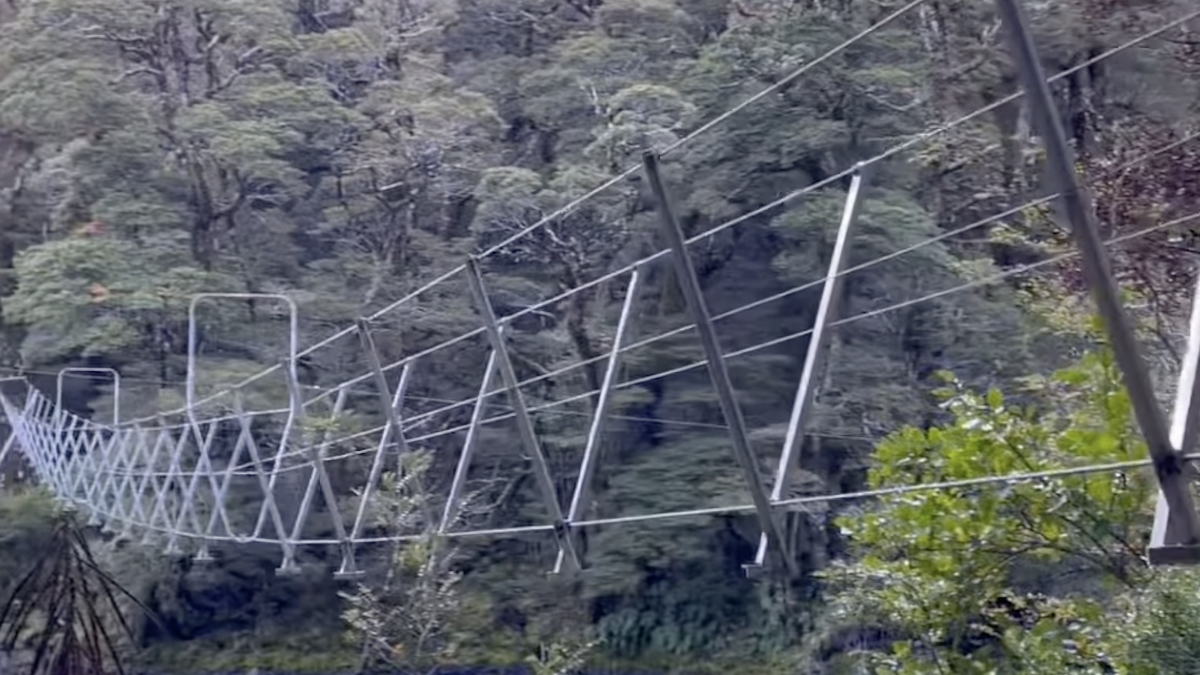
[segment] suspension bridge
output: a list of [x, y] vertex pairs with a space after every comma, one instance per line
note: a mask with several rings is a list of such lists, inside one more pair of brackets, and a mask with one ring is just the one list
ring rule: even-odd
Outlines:
[[[1154, 564], [1200, 563], [1200, 521], [1189, 486], [1191, 457], [1197, 434], [1195, 408], [1200, 382], [1200, 291], [1196, 296], [1172, 420], [1160, 408], [1112, 272], [1107, 248], [1200, 220], [1200, 211], [1102, 242], [1087, 191], [1078, 184], [1071, 151], [1049, 85], [1200, 18], [1196, 10], [1047, 79], [1018, 0], [996, 0], [1024, 86], [1020, 91], [686, 240], [681, 230], [659, 164], [674, 151], [917, 8], [925, 0], [916, 0], [669, 146], [644, 155], [644, 161], [371, 316], [306, 349], [299, 346], [299, 309], [293, 299], [284, 295], [208, 294], [191, 299], [185, 405], [147, 419], [121, 419], [121, 374], [112, 370], [69, 369], [60, 373], [57, 394], [50, 398], [23, 377], [8, 378], [0, 389], [0, 406], [11, 430], [0, 455], [19, 454], [57, 498], [87, 514], [93, 524], [164, 545], [167, 554], [210, 558], [215, 544], [269, 544], [280, 548], [280, 573], [296, 572], [301, 549], [334, 549], [340, 557], [336, 575], [358, 575], [360, 547], [429, 535], [381, 532], [372, 525], [385, 472], [401, 471], [405, 455], [436, 438], [462, 438], [450, 491], [427, 504], [426, 526], [445, 538], [532, 536], [551, 537], [557, 550], [556, 571], [572, 572], [586, 566], [579, 535], [585, 528], [726, 514], [753, 515], [762, 534], [755, 560], [746, 560], [747, 573], [798, 572], [781, 524], [781, 513], [817, 503], [866, 499], [882, 495], [1152, 466], [1161, 487], [1149, 557]], [[791, 496], [802, 439], [809, 433], [816, 386], [824, 370], [831, 334], [840, 326], [1004, 280], [1077, 255], [1128, 388], [1151, 457], [1141, 461], [850, 493]], [[848, 255], [862, 193], [869, 190], [872, 167], [1024, 96], [1034, 114], [1046, 153], [1049, 195], [853, 267]], [[729, 442], [751, 499], [748, 504], [608, 518], [595, 517], [592, 492], [616, 392], [682, 372], [706, 370], [720, 403]], [[499, 318], [490, 300], [482, 262], [640, 173], [653, 194], [666, 247], [654, 254], [512, 314]], [[849, 188], [828, 270], [824, 277], [715, 316], [710, 314], [687, 248], [829, 187], [849, 183]], [[1072, 233], [1077, 250], [854, 316], [840, 316], [841, 283], [848, 275], [1043, 205], [1052, 205]], [[278, 301], [288, 309], [288, 357], [253, 377], [201, 399], [197, 393], [197, 307], [220, 299]], [[604, 284], [624, 288], [624, 297], [607, 352], [521, 382], [507, 344], [513, 322]], [[521, 527], [460, 528], [469, 475], [484, 426], [514, 423], [540, 497], [544, 522]], [[806, 338], [808, 346], [784, 440], [772, 476], [762, 475], [726, 364], [731, 360]], [[371, 324], [445, 285], [466, 280], [479, 317], [480, 327], [391, 363], [382, 362]], [[477, 395], [416, 413], [406, 393], [421, 369], [432, 355], [481, 337], [488, 351]], [[803, 331], [726, 354], [719, 345], [714, 324], [818, 287], [822, 296], [813, 326]], [[562, 496], [533, 419], [578, 401], [590, 404], [588, 431], [571, 493]], [[656, 265], [671, 265], [693, 323], [637, 340], [638, 300], [648, 272]], [[635, 350], [692, 331], [698, 337], [706, 359], [634, 380], [622, 380], [624, 356]], [[367, 372], [315, 393], [298, 379], [299, 360], [344, 341], [354, 341], [368, 367]], [[62, 399], [62, 377], [82, 374], [112, 378], [115, 404], [111, 424], [88, 420], [65, 409]], [[584, 367], [603, 367], [600, 389], [538, 405], [529, 405], [522, 389]], [[289, 396], [277, 410], [244, 410], [245, 388], [269, 376], [283, 377]], [[382, 414], [367, 428], [344, 434], [335, 422], [349, 413], [351, 394], [370, 389]], [[332, 478], [341, 463], [369, 461], [369, 470], [348, 504]], [[1119, 170], [1150, 162], [1176, 146], [1200, 138], [1199, 133], [1162, 148], [1152, 148]], [[430, 422], [470, 409], [469, 422], [429, 432]], [[503, 397], [508, 405], [503, 414], [488, 417], [488, 405]]]

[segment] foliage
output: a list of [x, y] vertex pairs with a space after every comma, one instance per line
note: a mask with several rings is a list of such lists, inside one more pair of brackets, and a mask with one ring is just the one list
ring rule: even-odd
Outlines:
[[0, 547], [6, 554], [0, 558], [0, 595], [8, 597], [16, 583], [50, 547], [49, 534], [57, 508], [50, 495], [41, 490], [15, 491], [7, 488], [0, 495], [0, 523], [4, 524], [0, 532]]
[[18, 290], [5, 305], [7, 319], [27, 326], [24, 348], [26, 357], [35, 362], [55, 360], [67, 356], [100, 357], [117, 354], [147, 344], [146, 328], [159, 314], [184, 312], [191, 295], [212, 288], [212, 276], [188, 266], [171, 266], [166, 274], [159, 274], [159, 270], [171, 264], [154, 258], [156, 250], [112, 237], [87, 237], [50, 242], [26, 249], [14, 264], [21, 281]]
[[[1093, 383], [1041, 382], [997, 408], [971, 390], [1017, 391], [1019, 375], [1050, 372], [1089, 345], [1086, 302], [1074, 262], [961, 293], [950, 289], [1058, 253], [1066, 239], [1047, 211], [1027, 209], [988, 227], [929, 241], [1041, 195], [1042, 156], [1024, 103], [1007, 104], [938, 135], [925, 133], [1014, 92], [1016, 77], [991, 3], [975, 0], [930, 1], [826, 59], [821, 56], [898, 8], [891, 0], [261, 0], [30, 0], [0, 5], [0, 367], [52, 372], [65, 364], [118, 367], [129, 409], [145, 415], [182, 401], [190, 295], [200, 291], [285, 294], [298, 302], [303, 345], [408, 298], [371, 322], [383, 362], [425, 352], [412, 367], [404, 418], [475, 396], [486, 356], [476, 339], [430, 354], [426, 350], [481, 325], [461, 275], [427, 289], [427, 283], [555, 213], [555, 218], [484, 260], [485, 284], [498, 315], [524, 314], [505, 332], [527, 398], [561, 498], [571, 495], [627, 279], [599, 279], [662, 246], [649, 189], [635, 173], [580, 204], [576, 201], [633, 166], [643, 148], [668, 149], [662, 169], [689, 237], [736, 218], [737, 224], [690, 247], [713, 314], [776, 298], [716, 322], [763, 474], [773, 475], [846, 196], [844, 180], [774, 210], [757, 209], [909, 140], [922, 142], [869, 168], [851, 253], [852, 266], [913, 249], [848, 275], [824, 373], [789, 497], [859, 490], [874, 442], [908, 424], [939, 430], [894, 435], [878, 457], [922, 459], [870, 479], [897, 482], [1026, 467], [1048, 468], [1141, 452], [1131, 435], [1106, 428]], [[363, 588], [341, 604], [376, 638], [374, 656], [425, 663], [449, 659], [518, 664], [538, 647], [594, 634], [606, 659], [709, 671], [752, 658], [763, 671], [789, 656], [823, 614], [811, 576], [844, 548], [825, 509], [788, 515], [788, 532], [806, 575], [794, 584], [750, 582], [742, 571], [760, 536], [751, 516], [587, 529], [582, 544], [589, 569], [577, 577], [542, 577], [555, 552], [546, 539], [444, 545], [427, 537], [457, 468], [465, 406], [420, 421], [425, 499], [386, 516], [419, 538], [411, 547], [362, 547]], [[1122, 166], [1157, 144], [1184, 139], [1200, 98], [1195, 49], [1186, 29], [1059, 80], [1055, 88], [1108, 236], [1195, 210], [1195, 149], [1184, 143], [1132, 171]], [[692, 332], [629, 351], [604, 436], [589, 519], [748, 504], [749, 498]], [[960, 561], [987, 582], [956, 599], [968, 604], [996, 589], [1024, 599], [1043, 568], [1088, 568], [1087, 583], [1140, 584], [1144, 572], [1121, 543], [1138, 543], [1138, 475], [1128, 487], [1102, 487], [1094, 477], [1012, 487], [1003, 499], [980, 488], [893, 504], [898, 516], [928, 519], [936, 509], [995, 509], [1001, 524], [925, 532], [917, 580]], [[333, 581], [274, 581], [277, 550], [248, 546], [224, 552], [212, 567], [120, 556], [144, 575], [137, 594], [179, 621], [140, 636], [160, 653], [195, 641], [267, 654], [266, 637], [298, 617], [315, 633], [337, 601]], [[199, 307], [196, 382], [205, 393], [242, 379], [287, 354], [288, 317], [267, 302], [225, 301]], [[1030, 7], [1048, 70], [1062, 71], [1190, 9], [1186, 0], [1127, 3], [1069, 0]], [[1182, 227], [1114, 254], [1135, 312], [1167, 362], [1190, 291], [1189, 231]], [[545, 513], [512, 423], [488, 424], [469, 472], [473, 525], [545, 525]], [[335, 437], [334, 508], [358, 504], [375, 440], [359, 433], [383, 423], [376, 393], [354, 390], [337, 425], [310, 414], [290, 443]], [[645, 269], [632, 342], [691, 323], [671, 273], [659, 261]], [[368, 371], [355, 342], [346, 339], [304, 358], [305, 397]], [[1021, 582], [986, 570], [1001, 554], [964, 559], [951, 546], [962, 537], [1026, 552], [1006, 566]], [[276, 409], [288, 396], [279, 376], [246, 388], [246, 408]], [[238, 479], [230, 506], [235, 521], [257, 518], [257, 481]], [[960, 377], [950, 408], [929, 404], [938, 369]], [[1107, 531], [1087, 517], [1106, 496], [1128, 521]], [[1008, 425], [1003, 438], [941, 424], [954, 416]], [[259, 419], [253, 432], [265, 448], [282, 440], [282, 415]], [[1057, 593], [1081, 584], [1078, 575], [1035, 588], [1090, 612], [1086, 599]], [[75, 412], [109, 407], [101, 391], [66, 397]], [[282, 511], [296, 512], [303, 481], [280, 488]], [[231, 440], [213, 442], [217, 471], [232, 461]], [[772, 84], [776, 89], [714, 125], [708, 123]], [[310, 570], [330, 566], [326, 553], [301, 547]], [[883, 565], [898, 546], [875, 525]], [[1026, 531], [1003, 526], [1013, 518], [1046, 516]], [[322, 512], [309, 525], [329, 537], [333, 521]], [[924, 446], [959, 457], [951, 466]], [[1055, 424], [1082, 431], [1058, 438]]]
[[31, 568], [23, 573], [0, 607], [0, 649], [9, 654], [31, 651], [28, 675], [104, 675], [112, 669], [123, 674], [117, 639], [134, 635], [117, 600], [118, 595], [129, 595], [116, 581], [97, 564], [83, 530], [76, 522], [73, 514], [61, 511], [55, 517], [47, 549]]
[[380, 491], [385, 507], [380, 517], [391, 536], [400, 537], [412, 531], [414, 523], [421, 535], [409, 541], [396, 540], [383, 581], [377, 588], [359, 583], [353, 592], [342, 594], [347, 603], [343, 618], [363, 650], [362, 668], [384, 664], [411, 672], [451, 664], [455, 654], [455, 623], [461, 621], [463, 608], [459, 587], [462, 575], [451, 568], [455, 551], [437, 537], [434, 521], [422, 516], [422, 511], [429, 508], [428, 496], [421, 484], [429, 464], [418, 454], [403, 458], [401, 475], [385, 475]]
[[[909, 427], [889, 437], [877, 447], [869, 481], [875, 490], [949, 481], [968, 481], [958, 488], [890, 493], [860, 513], [841, 517], [837, 523], [859, 553], [853, 561], [839, 563], [826, 575], [836, 590], [835, 609], [844, 621], [866, 620], [889, 630], [895, 639], [869, 653], [879, 672], [904, 673], [944, 672], [1019, 673], [1102, 672], [1111, 666], [1117, 633], [1106, 615], [1105, 595], [1140, 587], [1149, 579], [1139, 549], [1148, 525], [1146, 514], [1152, 483], [1140, 471], [1118, 470], [1009, 481], [1001, 485], [969, 484], [972, 478], [1042, 472], [1141, 459], [1147, 451], [1135, 431], [1128, 398], [1108, 352], [1090, 352], [1076, 365], [1045, 378], [1030, 378], [1025, 403], [1005, 398], [997, 389], [978, 395], [954, 383], [943, 392], [951, 421], [924, 431]], [[1070, 584], [1046, 582], [1050, 573], [1071, 575], [1078, 580]]]
[[1114, 618], [1119, 621], [1130, 675], [1182, 675], [1195, 672], [1200, 660], [1196, 619], [1200, 610], [1200, 586], [1195, 569], [1181, 568], [1162, 572], [1149, 584], [1132, 595], [1125, 611]]
[[544, 645], [540, 648], [537, 655], [528, 657], [526, 661], [534, 675], [574, 675], [582, 669], [590, 652], [597, 646], [597, 642], [590, 642], [578, 645], [570, 645], [559, 643]]

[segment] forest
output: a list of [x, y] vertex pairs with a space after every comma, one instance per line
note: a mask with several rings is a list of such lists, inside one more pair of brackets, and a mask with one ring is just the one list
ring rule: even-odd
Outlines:
[[[114, 368], [121, 374], [120, 420], [149, 419], [185, 403], [190, 298], [200, 293], [279, 294], [297, 303], [301, 347], [319, 343], [367, 316], [382, 363], [421, 353], [482, 326], [466, 277], [445, 275], [478, 253], [490, 303], [508, 323], [508, 346], [560, 497], [571, 493], [629, 279], [605, 276], [665, 247], [654, 198], [636, 170], [646, 149], [657, 152], [712, 315], [757, 458], [764, 475], [774, 472], [850, 184], [850, 168], [867, 162], [839, 313], [788, 497], [797, 498], [1143, 459], [1147, 451], [1076, 261], [1069, 231], [1046, 200], [1045, 155], [1000, 18], [987, 0], [0, 0], [0, 375], [21, 375], [51, 397], [62, 367]], [[345, 672], [363, 668], [524, 667], [539, 675], [584, 671], [830, 675], [1198, 673], [1200, 577], [1190, 570], [1149, 568], [1144, 555], [1157, 491], [1150, 470], [1132, 470], [805, 504], [786, 513], [786, 537], [800, 574], [747, 577], [761, 531], [751, 513], [593, 527], [584, 533], [585, 571], [554, 575], [554, 541], [530, 536], [363, 548], [361, 581], [336, 579], [337, 551], [299, 550], [300, 573], [280, 577], [277, 547], [217, 546], [213, 563], [162, 553], [163, 544], [91, 532], [96, 556], [145, 608], [121, 650], [144, 672]], [[1200, 14], [1189, 0], [1024, 2], [1085, 185], [1164, 407], [1172, 401], [1195, 287], [1200, 190]], [[670, 265], [647, 265], [632, 337], [606, 431], [590, 516], [608, 518], [750, 503], [700, 344]], [[407, 471], [387, 476], [376, 531], [429, 533], [452, 481], [471, 410], [488, 354], [479, 335], [415, 361], [402, 412], [423, 421]], [[197, 395], [218, 393], [288, 356], [288, 313], [266, 301], [209, 302], [198, 310]], [[516, 425], [489, 424], [479, 436], [463, 520], [478, 528], [541, 524], [545, 510]], [[57, 512], [15, 453], [0, 469], [0, 594], [45, 547]], [[332, 386], [370, 372], [370, 361], [354, 339], [331, 342], [300, 360], [298, 383], [326, 415]], [[306, 438], [332, 432], [347, 453], [373, 444], [354, 436], [386, 415], [369, 382], [347, 396], [345, 420], [303, 428]], [[62, 401], [81, 416], [111, 421], [117, 401], [109, 381], [67, 378]], [[351, 513], [371, 458], [360, 455], [332, 472], [340, 510]], [[254, 411], [287, 406], [288, 383], [276, 376], [243, 388], [238, 405]], [[254, 432], [277, 440], [277, 416]], [[234, 404], [216, 400], [205, 414], [226, 414]], [[246, 489], [241, 517], [258, 514]]]

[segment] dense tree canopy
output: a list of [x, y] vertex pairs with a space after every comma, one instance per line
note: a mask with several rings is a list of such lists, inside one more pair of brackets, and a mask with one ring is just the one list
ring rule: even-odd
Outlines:
[[[1115, 373], [1087, 329], [1086, 292], [1071, 261], [955, 293], [941, 292], [1060, 253], [1070, 240], [1045, 208], [1017, 208], [1043, 195], [1039, 143], [1021, 99], [960, 123], [958, 118], [1016, 92], [1018, 80], [991, 1], [929, 0], [794, 79], [790, 74], [900, 8], [893, 0], [146, 0], [14, 0], [0, 4], [0, 367], [35, 374], [83, 364], [121, 370], [128, 416], [146, 416], [182, 401], [189, 297], [198, 292], [281, 293], [299, 303], [304, 345], [385, 308], [635, 166], [643, 149], [667, 150], [663, 169], [689, 237], [812, 185], [823, 187], [782, 207], [762, 211], [692, 247], [692, 257], [714, 315], [820, 280], [828, 265], [849, 182], [831, 177], [904, 142], [912, 146], [870, 166], [850, 254], [854, 267], [915, 248], [850, 274], [815, 412], [802, 444], [793, 497], [1142, 455]], [[888, 672], [920, 672], [932, 660], [973, 668], [1002, 650], [1015, 669], [1038, 653], [1042, 669], [977, 671], [1062, 673], [1072, 658], [1050, 642], [1093, 639], [1050, 618], [984, 639], [975, 627], [999, 600], [1097, 621], [1117, 610], [1094, 599], [1097, 587], [1141, 594], [1149, 577], [1138, 559], [1149, 487], [1134, 474], [904, 496], [849, 511], [822, 506], [788, 514], [787, 532], [804, 573], [796, 580], [744, 578], [759, 535], [752, 517], [721, 516], [590, 529], [583, 544], [590, 567], [579, 577], [545, 577], [555, 552], [547, 540], [498, 540], [454, 550], [455, 600], [472, 621], [442, 639], [460, 660], [520, 662], [535, 645], [595, 638], [606, 657], [649, 667], [738, 659], [768, 663], [821, 637], [846, 594], [816, 574], [837, 560], [838, 583], [871, 585], [857, 611], [905, 615], [881, 660]], [[1075, 68], [1054, 87], [1107, 238], [1191, 214], [1198, 206], [1192, 126], [1200, 101], [1195, 21], [1095, 64], [1076, 67], [1192, 9], [1186, 0], [1066, 1], [1027, 7], [1051, 74]], [[578, 287], [587, 289], [529, 312], [511, 328], [512, 357], [532, 406], [577, 397], [534, 417], [561, 493], [569, 496], [627, 278], [588, 283], [662, 247], [648, 187], [634, 175], [484, 259], [485, 282], [497, 313], [508, 316]], [[629, 352], [604, 445], [591, 516], [604, 517], [749, 503], [714, 392], [702, 367], [656, 377], [704, 358], [694, 333], [684, 332]], [[168, 620], [145, 629], [147, 645], [181, 660], [241, 643], [299, 640], [286, 624], [312, 608], [347, 608], [332, 579], [273, 580], [274, 551], [228, 550], [216, 571], [160, 562], [139, 592]], [[718, 321], [726, 352], [766, 345], [729, 361], [760, 464], [775, 468], [808, 339], [820, 292], [819, 285]], [[1193, 233], [1186, 223], [1120, 246], [1116, 265], [1165, 383], [1191, 298]], [[203, 306], [198, 382], [209, 393], [278, 362], [286, 347], [285, 315], [260, 301]], [[503, 526], [539, 523], [545, 513], [512, 424], [487, 427], [469, 483], [481, 506], [464, 517]], [[481, 325], [466, 283], [458, 276], [379, 316], [372, 324], [385, 363], [423, 350]], [[413, 416], [476, 394], [486, 356], [480, 339], [432, 354], [416, 364], [405, 411]], [[654, 265], [640, 297], [633, 340], [647, 339], [691, 322], [669, 268]], [[431, 496], [447, 493], [469, 406], [430, 420], [424, 478]], [[358, 343], [345, 339], [304, 359], [303, 385], [323, 389], [367, 371]], [[111, 409], [111, 388], [95, 385], [67, 397], [71, 408], [88, 415]], [[287, 400], [282, 381], [268, 378], [247, 392], [249, 407], [268, 408]], [[353, 395], [345, 433], [380, 415], [377, 397]], [[370, 458], [334, 477], [346, 508]], [[374, 549], [364, 564], [378, 580], [396, 556]], [[701, 126], [771, 85], [774, 91], [712, 127]], [[1047, 565], [1077, 576], [1063, 585], [1035, 583]], [[941, 370], [956, 376], [950, 405], [936, 400]], [[950, 237], [946, 234], [1009, 209], [1012, 215]], [[1116, 660], [1121, 647], [1103, 634], [1094, 645]], [[330, 554], [311, 552], [305, 562], [333, 564]], [[973, 514], [951, 528], [944, 512]]]

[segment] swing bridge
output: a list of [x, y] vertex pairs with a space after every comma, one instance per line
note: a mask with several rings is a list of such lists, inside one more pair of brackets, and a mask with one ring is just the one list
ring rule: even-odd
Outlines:
[[[925, 0], [914, 0], [890, 16], [709, 123], [584, 196], [373, 315], [311, 347], [300, 349], [297, 304], [286, 295], [206, 294], [191, 298], [185, 406], [147, 419], [121, 419], [121, 374], [111, 369], [72, 368], [61, 371], [53, 398], [38, 390], [24, 377], [7, 378], [0, 387], [0, 406], [10, 431], [0, 450], [0, 461], [17, 454], [57, 499], [87, 515], [92, 524], [164, 546], [167, 554], [210, 559], [214, 545], [258, 543], [280, 547], [280, 573], [297, 572], [299, 550], [322, 548], [338, 551], [337, 576], [359, 575], [360, 547], [428, 535], [380, 534], [370, 521], [379, 508], [381, 475], [398, 470], [428, 420], [450, 410], [471, 409], [470, 423], [447, 431], [460, 437], [457, 467], [448, 492], [425, 518], [437, 535], [449, 538], [533, 536], [551, 538], [558, 552], [554, 571], [569, 572], [586, 567], [579, 534], [590, 527], [734, 514], [753, 515], [761, 537], [755, 559], [746, 561], [747, 573], [799, 573], [782, 524], [784, 514], [812, 504], [863, 499], [889, 494], [1151, 466], [1160, 488], [1149, 557], [1153, 564], [1200, 563], [1200, 523], [1190, 486], [1190, 461], [1197, 435], [1195, 407], [1200, 385], [1200, 295], [1197, 291], [1171, 422], [1159, 405], [1129, 319], [1120, 302], [1107, 247], [1200, 219], [1200, 212], [1102, 242], [1087, 191], [1077, 182], [1072, 153], [1049, 87], [1056, 80], [1198, 18], [1198, 10], [1047, 80], [1018, 0], [996, 0], [1021, 77], [1022, 91], [689, 239], [684, 238], [659, 167], [660, 158], [919, 6]], [[833, 332], [840, 325], [1004, 279], [1077, 254], [1129, 392], [1150, 456], [1144, 461], [844, 494], [793, 496], [791, 489]], [[720, 405], [729, 442], [751, 498], [749, 504], [609, 518], [594, 516], [592, 491], [615, 392], [634, 383], [622, 380], [622, 358], [635, 348], [693, 330], [707, 358], [673, 372], [706, 369]], [[909, 248], [851, 268], [849, 255], [861, 193], [870, 189], [871, 166], [1025, 95], [1045, 146], [1050, 195]], [[490, 301], [481, 262], [611, 187], [640, 174], [653, 194], [666, 246], [655, 254], [531, 307], [500, 319]], [[547, 407], [528, 404], [508, 348], [508, 328], [516, 319], [609, 281], [624, 285], [623, 305], [607, 351], [592, 361], [604, 365], [601, 388], [573, 399], [591, 402], [590, 422], [572, 491], [562, 496], [533, 419]], [[825, 277], [721, 315], [710, 314], [687, 247], [833, 184], [850, 186]], [[840, 317], [841, 281], [853, 272], [1046, 203], [1072, 232], [1076, 251], [854, 317]], [[287, 307], [290, 333], [287, 359], [243, 382], [201, 400], [197, 394], [197, 306], [220, 300], [274, 300]], [[544, 511], [541, 524], [484, 529], [458, 528], [482, 427], [500, 422], [514, 423]], [[727, 366], [728, 359], [807, 337], [806, 356], [773, 476], [763, 477]], [[390, 364], [382, 362], [371, 324], [433, 289], [465, 275], [482, 327]], [[406, 392], [421, 373], [422, 358], [481, 335], [489, 348], [477, 395], [430, 412], [406, 415]], [[714, 324], [746, 310], [813, 288], [821, 288], [820, 305], [811, 329], [729, 354], [721, 350]], [[688, 326], [634, 343], [639, 292], [652, 265], [671, 265], [693, 322]], [[369, 371], [315, 394], [299, 383], [298, 363], [305, 357], [346, 338], [357, 343]], [[61, 386], [66, 375], [111, 378], [114, 404], [111, 424], [86, 419], [64, 408]], [[315, 436], [302, 432], [315, 417], [333, 422], [346, 412], [351, 393], [366, 387], [379, 399], [380, 425], [358, 434], [351, 452], [329, 423]], [[244, 410], [243, 388], [272, 374], [287, 384], [287, 404], [279, 410]], [[349, 509], [330, 478], [338, 463], [370, 456], [370, 468]], [[487, 405], [503, 396], [506, 413], [487, 418]], [[310, 535], [319, 517], [327, 534]], [[1154, 149], [1142, 158], [1149, 162], [1166, 149]]]

